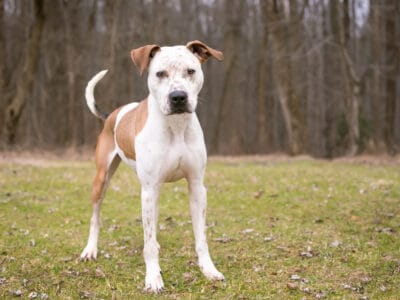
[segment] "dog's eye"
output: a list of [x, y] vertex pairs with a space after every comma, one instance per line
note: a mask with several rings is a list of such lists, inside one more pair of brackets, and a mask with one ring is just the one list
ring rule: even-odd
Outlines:
[[188, 75], [193, 75], [195, 72], [195, 70], [193, 69], [188, 69], [187, 71]]
[[157, 73], [156, 71], [156, 76], [159, 78], [163, 78], [167, 77], [167, 72], [165, 71], [158, 71]]

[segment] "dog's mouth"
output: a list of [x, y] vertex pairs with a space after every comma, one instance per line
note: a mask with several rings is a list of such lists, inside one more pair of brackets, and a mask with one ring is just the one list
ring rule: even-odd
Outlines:
[[170, 104], [168, 108], [168, 115], [172, 115], [188, 113], [192, 113], [194, 110], [190, 104], [189, 103], [185, 103], [180, 105], [174, 104]]
[[169, 111], [169, 115], [181, 114], [186, 113], [192, 113], [192, 111], [185, 107], [183, 108], [171, 108], [170, 113]]

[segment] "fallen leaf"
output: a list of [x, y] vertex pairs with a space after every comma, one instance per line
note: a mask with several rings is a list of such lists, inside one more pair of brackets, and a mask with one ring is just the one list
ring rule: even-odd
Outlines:
[[291, 290], [295, 290], [298, 289], [298, 285], [294, 283], [290, 282], [287, 283], [287, 288]]
[[243, 234], [248, 234], [254, 232], [254, 229], [253, 228], [249, 228], [242, 231]]
[[27, 285], [29, 281], [28, 279], [24, 278], [22, 281], [23, 286], [26, 287], [27, 287]]
[[394, 233], [394, 229], [389, 227], [381, 228], [383, 227], [379, 227], [375, 229], [377, 232], [381, 233], [385, 233], [390, 234]]
[[276, 249], [284, 252], [288, 252], [289, 250], [289, 248], [285, 246], [278, 245], [277, 247], [276, 245]]
[[188, 283], [193, 282], [195, 278], [193, 274], [191, 272], [187, 272], [183, 274], [183, 278], [184, 282]]
[[390, 219], [394, 218], [395, 214], [390, 212], [388, 213], [384, 213], [383, 216], [389, 219]]
[[104, 278], [105, 276], [105, 274], [101, 268], [97, 267], [95, 270], [95, 276], [97, 277]]
[[327, 293], [325, 291], [321, 291], [315, 294], [315, 298], [320, 299], [326, 298], [327, 297]]
[[92, 292], [88, 291], [79, 291], [80, 297], [84, 299], [93, 298], [94, 296], [94, 294]]
[[120, 226], [114, 224], [112, 225], [108, 228], [108, 232], [114, 232], [116, 230], [120, 228]]
[[302, 283], [307, 284], [310, 282], [309, 279], [305, 278], [302, 278], [301, 281]]
[[365, 284], [365, 283], [369, 283], [371, 280], [372, 279], [368, 276], [364, 276], [360, 278], [361, 282]]
[[42, 300], [47, 300], [49, 298], [47, 294], [45, 293], [41, 293], [40, 298]]
[[313, 257], [312, 253], [308, 252], [302, 252], [301, 251], [300, 256], [308, 258], [312, 258]]
[[261, 197], [264, 193], [264, 190], [261, 190], [261, 189], [253, 193], [253, 197], [257, 199]]
[[301, 278], [299, 275], [295, 274], [294, 274], [290, 276], [290, 279], [296, 281], [300, 280]]
[[351, 285], [347, 284], [342, 284], [342, 288], [345, 289], [352, 290], [353, 289]]
[[214, 240], [214, 241], [222, 243], [227, 243], [232, 241], [233, 239], [229, 237], [225, 234], [223, 234], [222, 237], [212, 239]]
[[311, 247], [307, 247], [307, 250], [305, 251], [300, 252], [300, 256], [303, 257], [307, 258], [311, 258], [313, 257], [313, 253]]
[[308, 294], [311, 294], [311, 289], [308, 287], [301, 287], [300, 290], [301, 291]]
[[174, 223], [173, 219], [170, 215], [169, 217], [165, 218], [165, 221], [168, 223]]
[[67, 262], [72, 261], [72, 257], [63, 257], [65, 258], [61, 258], [60, 261], [65, 262]]
[[22, 291], [18, 289], [19, 290], [15, 290], [11, 291], [12, 296], [14, 296], [18, 297], [22, 296]]
[[337, 240], [334, 240], [334, 241], [330, 243], [330, 247], [339, 247], [341, 244], [341, 242]]

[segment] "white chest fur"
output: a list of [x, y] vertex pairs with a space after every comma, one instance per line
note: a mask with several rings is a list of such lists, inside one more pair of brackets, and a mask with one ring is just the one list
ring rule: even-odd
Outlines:
[[206, 162], [206, 151], [204, 143], [203, 134], [197, 117], [194, 113], [165, 116], [160, 116], [160, 113], [149, 98], [149, 117], [145, 126], [140, 134], [136, 137], [135, 148], [137, 155], [137, 172], [139, 179], [150, 183], [170, 181], [175, 181], [192, 173], [191, 170], [204, 170]]

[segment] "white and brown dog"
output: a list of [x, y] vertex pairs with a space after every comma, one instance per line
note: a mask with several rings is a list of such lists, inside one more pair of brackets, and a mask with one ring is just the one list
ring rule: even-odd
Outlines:
[[81, 255], [81, 259], [96, 259], [100, 220], [100, 208], [108, 184], [121, 159], [135, 170], [141, 184], [142, 223], [144, 230], [144, 257], [146, 266], [145, 289], [152, 292], [160, 292], [164, 287], [159, 264], [159, 245], [156, 238], [158, 211], [158, 199], [161, 186], [165, 182], [175, 181], [183, 178], [187, 179], [190, 196], [190, 208], [199, 266], [206, 277], [212, 280], [224, 280], [224, 276], [217, 270], [210, 257], [206, 236], [206, 190], [203, 181], [206, 165], [206, 150], [202, 130], [195, 112], [198, 100], [198, 95], [203, 83], [203, 73], [200, 64], [210, 57], [223, 61], [223, 54], [199, 41], [193, 41], [184, 46], [162, 47], [155, 45], [147, 45], [131, 51], [131, 58], [142, 73], [148, 69], [148, 80], [149, 96], [144, 101], [131, 103], [120, 107], [107, 116], [98, 110], [93, 94], [95, 86], [108, 70], [101, 71], [90, 80], [86, 88], [86, 101], [92, 113], [105, 121], [103, 130], [99, 136], [96, 149], [96, 164], [97, 170], [93, 185], [92, 196], [93, 214], [91, 220], [88, 242]]

